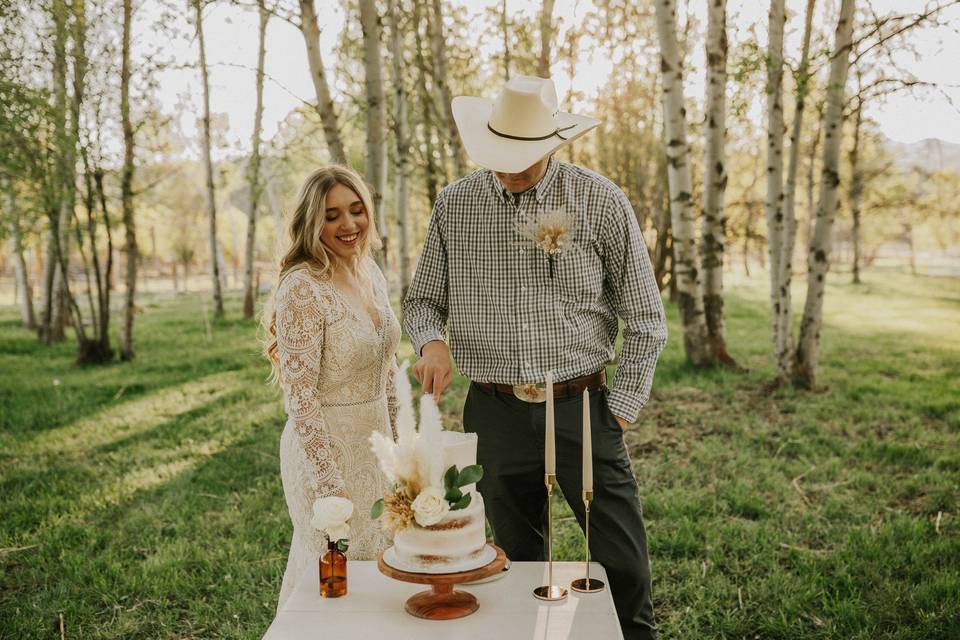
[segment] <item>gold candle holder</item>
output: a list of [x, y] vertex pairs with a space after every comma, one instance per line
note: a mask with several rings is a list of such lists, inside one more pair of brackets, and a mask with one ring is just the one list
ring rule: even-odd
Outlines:
[[586, 593], [594, 593], [599, 592], [605, 589], [605, 585], [603, 581], [590, 577], [590, 564], [589, 531], [590, 508], [593, 498], [593, 491], [584, 491], [582, 496], [585, 507], [585, 533], [586, 543], [585, 577], [576, 579], [571, 582], [571, 588], [577, 592]]
[[561, 586], [553, 584], [552, 535], [552, 514], [551, 503], [553, 484], [555, 478], [555, 474], [545, 474], [545, 482], [547, 490], [548, 532], [547, 540], [548, 552], [548, 579], [547, 584], [534, 589], [533, 594], [537, 599], [548, 601], [557, 601], [565, 599], [568, 594], [567, 589]]

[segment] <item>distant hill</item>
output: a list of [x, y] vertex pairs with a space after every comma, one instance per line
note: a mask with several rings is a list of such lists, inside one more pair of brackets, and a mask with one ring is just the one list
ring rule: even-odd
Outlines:
[[920, 167], [929, 171], [933, 171], [941, 169], [951, 169], [960, 172], [960, 144], [952, 143], [935, 138], [930, 138], [911, 143], [904, 143], [885, 138], [885, 145], [892, 153], [898, 165], [905, 168]]

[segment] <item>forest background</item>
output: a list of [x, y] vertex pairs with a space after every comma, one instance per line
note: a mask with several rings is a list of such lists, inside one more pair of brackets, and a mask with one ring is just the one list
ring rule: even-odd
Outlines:
[[[948, 637], [960, 620], [960, 528], [956, 519], [960, 481], [960, 119], [956, 73], [960, 2], [835, 1], [703, 2], [365, 0], [340, 2], [50, 0], [27, 5], [0, 0], [0, 233], [8, 244], [0, 257], [0, 478], [4, 497], [0, 519], [0, 629], [14, 637], [39, 637], [53, 630], [80, 637], [258, 637], [269, 621], [289, 536], [275, 454], [283, 410], [259, 354], [257, 318], [274, 281], [284, 220], [307, 172], [334, 159], [362, 172], [377, 196], [377, 227], [387, 249], [377, 256], [391, 284], [396, 312], [414, 267], [438, 189], [475, 169], [463, 154], [448, 106], [452, 95], [492, 95], [515, 73], [554, 77], [564, 108], [602, 118], [597, 131], [560, 151], [559, 158], [596, 170], [621, 186], [635, 209], [668, 309], [672, 340], [660, 363], [651, 404], [627, 433], [650, 530], [657, 605], [665, 637]], [[560, 557], [579, 558], [583, 541], [559, 499]], [[466, 381], [458, 377], [442, 408], [449, 428], [457, 428]]]

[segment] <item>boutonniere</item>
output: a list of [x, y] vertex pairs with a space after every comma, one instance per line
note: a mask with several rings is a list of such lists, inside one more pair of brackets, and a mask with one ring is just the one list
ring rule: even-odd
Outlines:
[[551, 278], [554, 278], [554, 265], [556, 258], [571, 247], [574, 233], [575, 218], [562, 207], [560, 208], [546, 211], [535, 219], [523, 223], [519, 229], [520, 234], [532, 242], [543, 251], [548, 258]]

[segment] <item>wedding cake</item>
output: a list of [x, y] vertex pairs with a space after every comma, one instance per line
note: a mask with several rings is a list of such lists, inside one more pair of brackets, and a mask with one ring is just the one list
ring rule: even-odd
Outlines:
[[[492, 562], [495, 553], [486, 543], [484, 503], [482, 497], [475, 489], [475, 482], [461, 488], [462, 493], [471, 496], [468, 506], [460, 510], [449, 511], [435, 524], [423, 526], [414, 521], [413, 526], [398, 530], [394, 535], [394, 546], [387, 563], [403, 570], [427, 573], [449, 573], [471, 570]], [[444, 467], [448, 469], [452, 466], [463, 469], [476, 465], [477, 435], [445, 431], [442, 436]]]
[[421, 573], [452, 573], [472, 570], [490, 563], [496, 558], [496, 551], [486, 543], [484, 502], [475, 485], [484, 472], [476, 463], [477, 435], [443, 430], [440, 413], [431, 395], [424, 395], [420, 402], [420, 429], [416, 429], [410, 389], [404, 367], [396, 377], [397, 403], [396, 440], [375, 432], [369, 441], [382, 469], [393, 489], [373, 506], [371, 516], [380, 521], [381, 528], [393, 538], [394, 545], [385, 551], [383, 561], [401, 571]]

